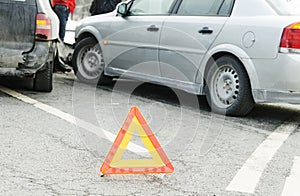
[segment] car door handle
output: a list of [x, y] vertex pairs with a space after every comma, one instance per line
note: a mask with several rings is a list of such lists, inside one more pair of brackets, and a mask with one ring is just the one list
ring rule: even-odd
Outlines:
[[212, 34], [213, 32], [213, 30], [208, 27], [203, 27], [202, 29], [198, 31], [198, 33], [203, 34]]
[[148, 31], [152, 32], [156, 32], [160, 29], [155, 25], [152, 25], [148, 27], [147, 30]]

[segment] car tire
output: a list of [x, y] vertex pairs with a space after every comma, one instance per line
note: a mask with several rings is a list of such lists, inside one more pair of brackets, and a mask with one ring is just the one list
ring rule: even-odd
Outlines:
[[253, 109], [254, 105], [254, 101], [252, 96], [251, 87], [250, 81], [247, 73], [242, 63], [236, 58], [229, 55], [225, 55], [215, 60], [208, 70], [206, 77], [206, 86], [205, 88], [207, 101], [211, 108], [213, 112], [231, 116], [245, 116]]
[[112, 78], [104, 75], [104, 69], [105, 65], [104, 63], [102, 50], [99, 43], [98, 44], [97, 40], [92, 37], [88, 37], [81, 40], [76, 44], [73, 55], [72, 61], [74, 73], [79, 80], [85, 83], [92, 84], [107, 84], [111, 82]]
[[47, 62], [45, 67], [41, 70], [40, 70], [35, 74], [34, 83], [34, 87], [33, 87], [35, 91], [44, 92], [51, 92], [53, 88], [53, 63], [51, 62]]

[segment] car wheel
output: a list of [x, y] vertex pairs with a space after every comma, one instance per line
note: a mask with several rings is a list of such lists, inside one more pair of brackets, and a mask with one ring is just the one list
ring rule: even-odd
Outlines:
[[76, 76], [80, 81], [93, 84], [94, 83], [102, 84], [106, 84], [112, 81], [112, 78], [104, 75], [104, 65], [103, 54], [101, 48], [99, 44], [95, 39], [91, 37], [88, 37], [83, 39], [76, 44], [72, 60], [73, 62], [73, 66], [74, 72]]
[[53, 63], [51, 62], [47, 62], [45, 67], [43, 68], [45, 69], [40, 70], [35, 74], [34, 83], [34, 89], [35, 91], [44, 92], [51, 92], [53, 87], [53, 78], [52, 80], [53, 72]]
[[251, 87], [248, 75], [245, 70], [243, 64], [237, 59], [231, 56], [227, 55], [216, 59], [212, 66], [208, 69], [206, 80], [206, 97], [209, 104], [213, 112], [224, 114], [232, 116], [242, 116], [246, 115], [253, 109], [254, 105], [254, 101], [252, 96]]

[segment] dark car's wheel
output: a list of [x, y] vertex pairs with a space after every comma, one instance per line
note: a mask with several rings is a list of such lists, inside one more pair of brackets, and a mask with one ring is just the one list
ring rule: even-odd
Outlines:
[[254, 101], [252, 96], [251, 87], [248, 75], [245, 70], [242, 63], [237, 59], [229, 55], [225, 55], [215, 60], [213, 64], [209, 69], [207, 73], [206, 82], [207, 82], [206, 89], [206, 94], [207, 100], [213, 112], [224, 114], [232, 116], [243, 116], [249, 113], [252, 109], [254, 105]]
[[95, 83], [102, 84], [106, 84], [112, 81], [112, 78], [104, 75], [104, 65], [103, 54], [100, 45], [95, 39], [91, 37], [87, 37], [78, 42], [75, 47], [72, 60], [74, 72], [79, 80], [83, 82], [88, 83], [94, 84]]
[[53, 78], [52, 80], [53, 72], [53, 63], [51, 62], [47, 62], [45, 67], [43, 68], [45, 69], [40, 70], [35, 74], [34, 83], [34, 90], [41, 92], [51, 92], [53, 87]]

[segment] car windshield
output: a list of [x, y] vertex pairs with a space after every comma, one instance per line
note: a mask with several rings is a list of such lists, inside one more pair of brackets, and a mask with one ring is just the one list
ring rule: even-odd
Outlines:
[[281, 15], [300, 15], [300, 0], [265, 0]]

